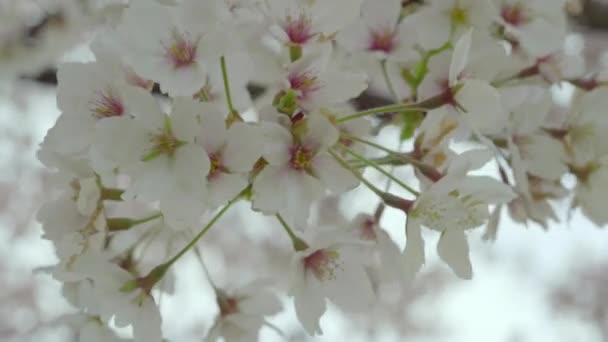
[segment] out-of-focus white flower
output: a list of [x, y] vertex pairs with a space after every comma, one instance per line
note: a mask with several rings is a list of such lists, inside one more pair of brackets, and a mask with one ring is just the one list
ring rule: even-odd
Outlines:
[[487, 31], [491, 25], [496, 14], [496, 7], [488, 0], [446, 0], [444, 1], [434, 1], [428, 6], [422, 9], [411, 17], [417, 34], [419, 38], [418, 43], [428, 50], [436, 49], [440, 47], [451, 40], [455, 40], [469, 28], [473, 27], [482, 31]]
[[373, 297], [373, 291], [369, 280], [364, 270], [360, 256], [354, 243], [329, 237], [325, 237], [314, 241], [305, 250], [295, 253], [291, 263], [290, 274], [290, 287], [289, 294], [294, 297], [295, 308], [298, 319], [309, 334], [323, 333], [318, 323], [320, 318], [326, 309], [326, 298], [341, 307], [349, 309], [361, 309], [370, 304]]
[[337, 40], [339, 44], [354, 52], [365, 52], [370, 53], [382, 59], [389, 58], [401, 61], [419, 57], [413, 47], [416, 42], [416, 33], [419, 31], [413, 26], [411, 21], [406, 18], [400, 21], [401, 5], [401, 0], [383, 0], [379, 1], [369, 0], [363, 1], [361, 12], [361, 18], [339, 33]]
[[499, 10], [498, 22], [504, 26], [506, 34], [513, 36], [517, 43], [528, 53], [535, 57], [544, 57], [551, 54], [560, 49], [563, 43], [566, 31], [566, 14], [564, 10], [565, 0], [531, 0], [527, 1], [515, 0], [495, 0]]
[[161, 90], [173, 96], [191, 96], [203, 87], [211, 65], [229, 50], [229, 23], [230, 13], [224, 2], [220, 0], [203, 1], [185, 0], [174, 6], [163, 5], [155, 1], [138, 0], [131, 2], [129, 8], [125, 11], [123, 19], [117, 29], [116, 38], [123, 45], [126, 61], [139, 74], [160, 84]]
[[100, 316], [106, 323], [112, 316], [117, 327], [123, 327], [131, 325], [133, 329], [134, 341], [139, 342], [162, 341], [161, 318], [159, 310], [150, 294], [144, 290], [137, 288], [133, 290], [124, 288], [126, 284], [134, 283], [138, 286], [136, 278], [118, 266], [106, 260], [102, 255], [94, 253], [86, 253], [79, 257], [73, 265], [73, 271], [82, 275], [92, 282], [92, 295], [96, 297], [98, 306], [89, 308], [91, 313]]
[[315, 42], [331, 40], [344, 27], [358, 19], [362, 0], [307, 1], [295, 0], [267, 0], [265, 8], [270, 31], [281, 43], [291, 46], [305, 46]]
[[222, 337], [228, 342], [243, 342], [256, 340], [259, 330], [265, 323], [265, 317], [277, 314], [281, 309], [281, 304], [276, 295], [261, 282], [254, 282], [242, 288], [228, 292], [218, 289], [216, 291], [217, 301], [219, 309], [219, 314], [213, 326], [204, 341], [212, 342]]

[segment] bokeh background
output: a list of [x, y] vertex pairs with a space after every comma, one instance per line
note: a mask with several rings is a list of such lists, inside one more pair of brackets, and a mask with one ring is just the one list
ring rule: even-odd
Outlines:
[[[308, 338], [298, 326], [286, 298], [287, 311], [269, 319], [282, 333], [265, 326], [261, 332], [261, 341], [498, 341], [513, 342], [536, 341], [608, 341], [608, 233], [592, 224], [577, 212], [570, 213], [566, 203], [557, 209], [562, 222], [545, 231], [537, 225], [517, 225], [504, 218], [496, 242], [483, 242], [481, 229], [470, 236], [475, 278], [471, 281], [459, 281], [446, 266], [438, 264], [429, 250], [431, 260], [415, 282], [407, 287], [387, 289], [378, 306], [358, 315], [346, 314], [332, 306], [321, 322], [325, 336]], [[48, 276], [34, 271], [56, 261], [52, 245], [41, 238], [41, 229], [34, 217], [49, 192], [48, 175], [36, 158], [37, 147], [59, 114], [55, 101], [56, 67], [61, 61], [91, 59], [85, 44], [99, 25], [115, 19], [122, 2], [74, 0], [0, 0], [0, 341], [70, 341], [75, 337], [59, 318], [72, 310], [62, 298], [59, 284]], [[245, 216], [236, 211], [225, 218], [205, 239], [201, 252], [214, 281], [226, 285], [271, 272], [285, 261], [278, 246], [289, 243], [275, 237], [276, 228], [262, 218]], [[165, 320], [163, 327], [170, 341], [200, 341], [216, 310], [205, 272], [193, 254], [180, 261], [174, 295], [163, 295], [161, 307]], [[608, 0], [570, 1], [572, 34], [567, 41], [574, 48], [582, 48], [589, 69], [608, 64]], [[339, 212], [349, 218], [358, 209], [369, 211], [369, 194], [359, 190], [349, 195], [347, 207], [328, 200], [324, 206], [329, 216]], [[402, 246], [403, 216], [389, 211], [382, 223]], [[565, 105], [573, 89], [565, 83], [555, 90], [556, 99]], [[362, 105], [383, 101], [381, 96], [367, 93], [360, 101]], [[222, 229], [234, 229], [236, 234], [222, 234]], [[387, 129], [387, 140], [394, 133]]]

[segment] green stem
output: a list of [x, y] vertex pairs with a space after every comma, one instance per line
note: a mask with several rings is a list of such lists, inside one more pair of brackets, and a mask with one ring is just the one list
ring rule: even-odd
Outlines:
[[307, 243], [303, 240], [296, 236], [292, 229], [291, 229], [287, 223], [280, 214], [276, 213], [278, 214], [275, 215], [278, 220], [291, 239], [293, 246], [296, 251], [301, 251], [306, 249], [309, 247]]
[[374, 108], [367, 110], [355, 113], [347, 116], [336, 119], [336, 123], [340, 123], [367, 116], [377, 114], [396, 112], [411, 110], [415, 110], [426, 111], [426, 109], [415, 107], [415, 104], [396, 104]]
[[227, 104], [230, 112], [230, 116], [239, 121], [244, 121], [240, 115], [235, 109], [233, 103], [230, 88], [226, 63], [225, 56], [221, 56], [220, 60], [222, 75], [224, 86], [226, 97]]
[[389, 91], [395, 102], [400, 102], [399, 98], [397, 94], [389, 77], [387, 67], [387, 60], [385, 59], [381, 61], [381, 63], [382, 73], [386, 84]]
[[124, 190], [115, 188], [102, 188], [101, 191], [101, 196], [102, 200], [117, 201], [122, 201], [121, 197], [124, 192]]
[[378, 165], [366, 158], [354, 151], [344, 146], [340, 146], [341, 149], [350, 154], [357, 159], [358, 159], [369, 166], [377, 170], [390, 179], [414, 195], [419, 197], [420, 193], [415, 190], [395, 177], [385, 170]]
[[341, 158], [332, 150], [328, 150], [328, 153], [340, 164], [346, 169], [348, 170], [358, 179], [379, 197], [382, 201], [384, 203], [389, 206], [403, 211], [407, 213], [412, 206], [415, 201], [404, 199], [399, 197], [383, 191], [379, 189], [372, 184], [368, 181], [357, 171], [350, 167], [346, 161]]
[[391, 165], [405, 165], [410, 164], [417, 168], [428, 176], [432, 176], [431, 178], [439, 177], [440, 179], [441, 174], [438, 170], [431, 166], [421, 162], [418, 160], [409, 156], [408, 154], [395, 151], [393, 151], [385, 147], [371, 141], [352, 136], [348, 136], [348, 139], [362, 143], [372, 147], [383, 151], [389, 154], [388, 156], [372, 159], [368, 159], [378, 165], [386, 164]]
[[159, 266], [165, 269], [167, 269], [186, 253], [189, 249], [193, 247], [208, 230], [221, 218], [230, 207], [240, 199], [242, 193], [240, 193], [232, 199], [217, 213], [197, 235], [183, 248], [173, 257], [169, 260]]
[[408, 104], [397, 104], [379, 107], [374, 108], [359, 112], [337, 119], [336, 122], [340, 123], [367, 116], [376, 114], [409, 111], [415, 111], [426, 112], [440, 107], [451, 102], [452, 100], [451, 95], [454, 94], [462, 88], [462, 85], [458, 84], [440, 94], [419, 102]]
[[140, 219], [135, 220], [130, 218], [107, 218], [107, 224], [108, 230], [112, 232], [126, 230], [130, 229], [134, 226], [149, 222], [160, 217], [162, 217], [162, 213], [156, 213], [156, 214]]

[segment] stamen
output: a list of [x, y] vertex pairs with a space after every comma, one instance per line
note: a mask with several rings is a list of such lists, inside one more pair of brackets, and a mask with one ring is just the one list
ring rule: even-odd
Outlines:
[[304, 146], [298, 145], [296, 146], [292, 146], [289, 151], [291, 156], [290, 160], [290, 164], [291, 168], [298, 171], [302, 171], [310, 173], [312, 168], [312, 162], [313, 154], [312, 150]]
[[122, 116], [124, 113], [124, 107], [121, 100], [115, 93], [112, 89], [108, 88], [108, 89], [104, 91], [100, 91], [95, 94], [96, 98], [90, 102], [92, 106], [91, 110], [92, 110], [94, 116], [99, 119], [117, 116]]
[[304, 268], [307, 272], [311, 272], [320, 281], [332, 280], [336, 278], [336, 271], [342, 268], [340, 257], [338, 252], [334, 250], [324, 249], [320, 249], [311, 254], [303, 259]]
[[171, 40], [169, 45], [164, 45], [166, 56], [176, 69], [189, 66], [196, 62], [196, 58], [198, 39], [193, 40], [186, 36], [186, 34], [182, 34], [174, 29], [171, 35]]

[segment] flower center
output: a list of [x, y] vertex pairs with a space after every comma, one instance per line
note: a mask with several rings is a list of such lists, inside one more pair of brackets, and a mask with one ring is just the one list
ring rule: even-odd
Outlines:
[[108, 89], [105, 91], [97, 92], [95, 99], [91, 101], [93, 115], [99, 119], [117, 116], [122, 116], [124, 113], [124, 107], [121, 100], [115, 93], [112, 89]]
[[142, 161], [147, 161], [155, 158], [161, 155], [166, 155], [172, 157], [175, 151], [181, 146], [185, 144], [185, 142], [177, 139], [173, 133], [171, 126], [170, 118], [167, 116], [165, 120], [165, 124], [162, 130], [158, 134], [154, 134], [150, 137], [150, 141], [153, 147], [149, 153], [142, 158]]
[[210, 169], [207, 178], [210, 179], [214, 178], [221, 173], [226, 172], [228, 171], [226, 167], [223, 165], [221, 156], [222, 157], [220, 152], [216, 152], [218, 153], [213, 153], [209, 154], [210, 164]]
[[290, 153], [290, 164], [291, 168], [298, 171], [302, 171], [310, 173], [312, 168], [312, 163], [313, 153], [311, 149], [304, 146], [299, 145], [297, 146], [292, 146], [289, 151]]
[[395, 41], [396, 33], [394, 30], [386, 28], [388, 29], [384, 29], [370, 32], [370, 42], [367, 50], [374, 51], [381, 51], [387, 53], [389, 53], [395, 49]]
[[372, 219], [366, 219], [362, 224], [360, 227], [360, 237], [364, 240], [372, 241], [376, 241], [377, 237], [377, 235], [375, 229], [376, 225]]
[[308, 97], [310, 93], [311, 93], [321, 88], [318, 82], [317, 77], [312, 75], [311, 72], [304, 72], [302, 73], [289, 75], [288, 80], [292, 89], [299, 91], [299, 95], [298, 98], [302, 99]]
[[177, 30], [172, 30], [171, 39], [169, 46], [165, 46], [165, 53], [167, 58], [173, 65], [175, 69], [189, 66], [195, 63], [197, 51], [198, 39], [192, 40], [184, 34], [177, 32]]
[[469, 20], [469, 16], [467, 10], [458, 5], [452, 9], [451, 14], [452, 22], [456, 25], [467, 25]]
[[296, 44], [304, 44], [310, 40], [313, 35], [311, 32], [311, 20], [304, 14], [300, 14], [300, 16], [294, 19], [291, 15], [287, 16], [286, 20], [286, 24], [284, 29], [289, 38], [290, 42]]
[[310, 272], [320, 281], [331, 280], [336, 278], [336, 271], [342, 268], [340, 261], [340, 256], [338, 252], [334, 250], [320, 249], [311, 254], [303, 259], [303, 262], [305, 271]]
[[218, 300], [218, 303], [221, 317], [224, 317], [233, 314], [240, 312], [239, 311], [238, 299], [227, 297], [226, 298], [222, 298]]
[[211, 81], [210, 83], [208, 77], [204, 85], [194, 96], [195, 99], [197, 99], [202, 102], [211, 102], [217, 99], [218, 97], [212, 86]]
[[503, 6], [501, 10], [501, 15], [503, 19], [506, 22], [514, 26], [519, 26], [527, 22], [528, 20], [524, 6], [519, 3], [515, 3], [517, 4]]

